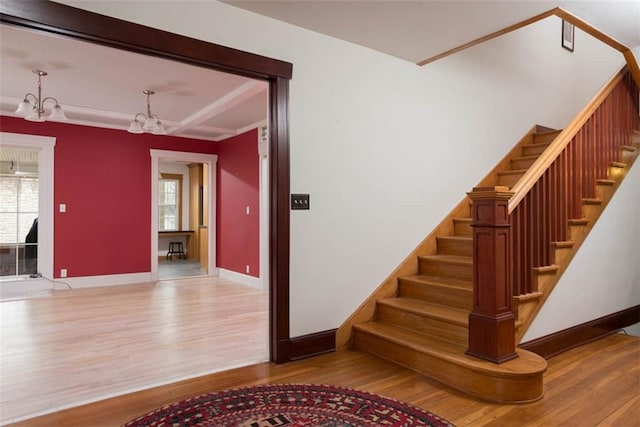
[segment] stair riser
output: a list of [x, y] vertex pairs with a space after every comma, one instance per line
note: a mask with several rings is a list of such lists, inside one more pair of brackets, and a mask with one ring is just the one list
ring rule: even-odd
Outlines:
[[530, 167], [537, 159], [521, 159], [517, 160], [512, 160], [511, 163], [511, 170], [529, 169]]
[[472, 256], [473, 248], [473, 244], [472, 240], [462, 240], [442, 238], [437, 237], [437, 242], [438, 254], [456, 255], [467, 256]]
[[423, 333], [464, 346], [468, 344], [468, 331], [467, 327], [451, 323], [445, 320], [429, 318], [421, 315], [404, 311], [400, 309], [379, 304], [377, 308], [376, 320], [380, 322], [394, 325]]
[[587, 226], [585, 225], [570, 225], [569, 228], [569, 240], [577, 241], [584, 238], [586, 236], [587, 232]]
[[551, 253], [551, 264], [562, 265], [567, 262], [573, 253], [573, 248], [554, 248]]
[[634, 151], [622, 150], [621, 149], [620, 161], [623, 162], [628, 162], [634, 158], [635, 156], [636, 155]]
[[535, 134], [533, 139], [534, 143], [551, 143], [558, 136], [560, 132], [554, 132], [550, 133], [540, 134]]
[[526, 144], [522, 146], [522, 156], [536, 155], [540, 155], [547, 147], [548, 145], [537, 146], [531, 145], [526, 145]]
[[607, 200], [612, 196], [613, 192], [614, 191], [613, 186], [607, 185], [597, 185], [596, 188], [596, 197], [603, 200]]
[[464, 222], [454, 221], [454, 234], [455, 236], [466, 237], [471, 237], [473, 234], [472, 228], [470, 224], [472, 223], [468, 222]]
[[404, 282], [401, 280], [399, 286], [399, 296], [418, 299], [430, 302], [462, 309], [471, 310], [473, 306], [473, 293], [472, 289], [467, 289], [443, 287], [435, 285], [425, 284], [420, 284], [412, 282]]
[[467, 265], [453, 264], [429, 260], [419, 259], [419, 270], [420, 274], [433, 276], [454, 278], [460, 280], [473, 281], [473, 265]]
[[503, 175], [499, 175], [498, 184], [499, 185], [510, 187], [514, 186], [518, 181], [522, 178], [523, 174], [505, 174]]
[[614, 166], [610, 166], [609, 168], [608, 166], [608, 177], [611, 179], [618, 179], [624, 174], [625, 168], [623, 167]]
[[596, 218], [598, 213], [602, 210], [602, 209], [601, 205], [593, 204], [583, 204], [582, 208], [583, 216], [583, 217], [588, 219], [590, 220]]
[[356, 330], [354, 332], [354, 344], [355, 348], [368, 352], [406, 367], [464, 392], [485, 400], [501, 402], [524, 402], [537, 400], [543, 396], [543, 386], [542, 375], [536, 375], [512, 378], [504, 377], [487, 379], [485, 375], [479, 373], [473, 369], [465, 368], [433, 355], [422, 353], [412, 348], [395, 344], [379, 337]]

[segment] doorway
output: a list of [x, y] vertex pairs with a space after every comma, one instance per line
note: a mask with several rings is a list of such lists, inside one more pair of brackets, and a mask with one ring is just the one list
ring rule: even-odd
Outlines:
[[209, 227], [206, 221], [207, 216], [205, 210], [208, 205], [208, 191], [206, 175], [210, 172], [207, 164], [182, 161], [169, 161], [161, 159], [159, 163], [158, 188], [158, 245], [157, 249], [158, 267], [158, 279], [163, 280], [208, 275], [207, 253], [207, 247]]
[[[151, 277], [153, 281], [164, 278], [159, 276], [159, 256], [168, 257], [169, 245], [172, 241], [182, 243], [185, 261], [190, 251], [192, 260], [197, 260], [202, 270], [202, 275], [210, 276], [218, 274], [215, 268], [216, 251], [215, 210], [207, 207], [216, 205], [216, 171], [217, 155], [151, 149], [151, 192], [152, 196], [151, 211]], [[182, 203], [175, 205], [175, 216], [171, 215], [172, 208], [166, 209], [167, 214], [160, 209], [160, 184], [163, 180], [162, 173], [168, 181], [172, 179], [179, 182], [179, 193], [182, 193]], [[171, 173], [161, 171], [161, 166], [166, 171], [172, 170], [177, 171], [180, 164], [185, 166], [189, 172], [188, 177], [183, 173]], [[187, 207], [184, 202], [187, 198], [187, 192], [189, 200]], [[165, 243], [167, 245], [166, 252], [163, 248]], [[162, 216], [163, 223], [161, 228], [160, 221]], [[173, 165], [174, 170], [168, 166]], [[182, 180], [177, 176], [183, 176]]]
[[[290, 190], [289, 145], [289, 81], [292, 76], [293, 64], [178, 35], [82, 10], [56, 3], [30, 3], [26, 9], [24, 3], [4, 3], [0, 21], [24, 27], [66, 35], [73, 38], [111, 46], [121, 46], [131, 51], [232, 72], [249, 77], [267, 80], [269, 84], [269, 219], [269, 267], [268, 278], [270, 297], [270, 360], [281, 363], [290, 360], [289, 297], [289, 194]], [[157, 243], [157, 233], [151, 233], [152, 247]], [[157, 261], [150, 264], [157, 267]]]

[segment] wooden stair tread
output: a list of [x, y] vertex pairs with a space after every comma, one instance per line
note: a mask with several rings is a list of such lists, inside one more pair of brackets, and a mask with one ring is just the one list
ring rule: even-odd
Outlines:
[[468, 289], [473, 288], [473, 282], [454, 278], [424, 275], [413, 275], [411, 276], [404, 276], [399, 278], [399, 280], [412, 282], [421, 284], [441, 286], [464, 289]]
[[440, 262], [449, 264], [466, 265], [473, 265], [473, 258], [468, 256], [452, 255], [443, 255], [439, 254], [437, 255], [422, 255], [418, 256], [419, 260], [426, 260]]
[[529, 143], [522, 146], [525, 147], [541, 147], [550, 145], [550, 142], [541, 142], [537, 143], [535, 142], [533, 143]]
[[552, 265], [536, 267], [532, 267], [532, 270], [539, 272], [555, 272], [559, 270], [560, 268], [560, 266], [554, 264]]
[[520, 156], [514, 157], [510, 160], [513, 161], [533, 160], [534, 160], [540, 157], [540, 155], [526, 155], [524, 156]]
[[446, 236], [439, 236], [435, 237], [438, 239], [447, 240], [454, 240], [463, 242], [472, 241], [472, 237], [464, 236], [460, 236], [448, 235]]
[[454, 364], [465, 367], [488, 376], [515, 377], [534, 375], [539, 375], [547, 369], [547, 363], [543, 358], [533, 353], [520, 349], [516, 349], [518, 358], [500, 364], [496, 364], [473, 357], [465, 354], [467, 347], [455, 343], [397, 327], [376, 322], [369, 322], [353, 326], [356, 331], [370, 334], [401, 346], [410, 348], [421, 353], [427, 354], [441, 359], [445, 359]]
[[610, 168], [611, 167], [620, 168], [625, 168], [627, 165], [627, 163], [618, 161], [613, 161], [609, 163]]
[[[538, 300], [543, 297], [544, 294], [541, 292], [530, 292], [530, 293], [518, 295], [513, 297], [515, 300], [522, 301]], [[516, 324], [520, 323], [522, 322], [520, 322], [516, 320]]]
[[397, 297], [378, 299], [378, 303], [386, 306], [405, 311], [422, 316], [444, 320], [449, 323], [455, 324], [466, 327], [468, 326], [468, 319], [469, 311], [465, 310], [432, 303], [413, 298]]
[[603, 200], [598, 198], [583, 198], [582, 201], [584, 204], [593, 205], [598, 205], [602, 204]]
[[498, 173], [499, 176], [506, 175], [514, 175], [523, 174], [527, 172], [527, 169], [520, 169], [516, 170], [506, 170], [499, 172]]
[[624, 151], [633, 152], [637, 151], [638, 148], [634, 146], [630, 145], [622, 145], [621, 148]]
[[584, 218], [578, 218], [574, 219], [569, 219], [568, 221], [570, 225], [586, 225], [589, 223], [588, 219]]
[[556, 129], [551, 129], [542, 131], [537, 131], [536, 130], [535, 135], [539, 135], [543, 136], [546, 135], [550, 135], [555, 134], [556, 136], [560, 134], [562, 131], [562, 129], [558, 130]]
[[466, 222], [470, 223], [472, 222], [472, 218], [470, 217], [456, 217], [458, 218], [453, 218], [453, 221], [456, 222], [460, 222], [464, 223]]
[[536, 141], [540, 141], [548, 143], [550, 143], [561, 133], [561, 129], [557, 131], [539, 132], [534, 133], [533, 136], [533, 140]]
[[572, 247], [576, 244], [575, 243], [574, 241], [557, 241], [555, 242], [551, 242], [551, 245], [556, 248], [560, 249], [561, 248], [574, 248]]
[[611, 186], [615, 185], [616, 181], [611, 179], [597, 179], [596, 181], [596, 185]]

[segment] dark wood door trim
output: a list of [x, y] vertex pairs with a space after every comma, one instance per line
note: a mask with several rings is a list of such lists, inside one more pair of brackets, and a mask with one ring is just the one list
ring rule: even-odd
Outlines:
[[270, 205], [269, 278], [270, 300], [270, 357], [272, 361], [280, 363], [290, 360], [289, 311], [289, 137], [288, 93], [289, 81], [292, 75], [292, 64], [148, 27], [48, 1], [0, 0], [0, 22], [67, 36], [73, 38], [204, 67], [268, 81], [270, 86]]
[[61, 4], [42, 0], [0, 0], [0, 13], [4, 22], [66, 36], [103, 45], [178, 61], [255, 78], [270, 79], [277, 77], [290, 79], [292, 75], [292, 64], [286, 62], [176, 34]]

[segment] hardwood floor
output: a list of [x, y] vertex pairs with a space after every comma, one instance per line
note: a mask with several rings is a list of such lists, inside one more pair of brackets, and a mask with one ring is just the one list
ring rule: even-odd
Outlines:
[[561, 354], [550, 360], [545, 379], [546, 395], [537, 402], [520, 405], [505, 405], [483, 402], [469, 397], [409, 370], [359, 351], [348, 350], [282, 365], [263, 363], [209, 375], [109, 399], [19, 423], [15, 426], [116, 426], [168, 403], [211, 391], [267, 383], [319, 383], [339, 385], [360, 389], [408, 402], [438, 414], [458, 426], [624, 426], [640, 426], [640, 338], [617, 334]]
[[0, 424], [127, 393], [227, 369], [268, 361], [268, 293], [218, 278], [200, 277], [124, 286], [51, 291], [51, 297], [0, 302], [1, 339], [0, 376]]
[[[501, 405], [479, 401], [409, 370], [359, 351], [348, 350], [283, 365], [257, 362], [267, 360], [267, 293], [219, 279], [192, 278], [150, 284], [53, 292], [53, 296], [0, 303], [2, 327], [2, 356], [0, 360], [2, 424], [38, 413], [54, 412], [17, 422], [15, 426], [116, 426], [165, 404], [195, 395], [222, 389], [269, 383], [322, 383], [352, 387], [408, 402], [433, 412], [460, 426], [640, 426], [640, 338], [617, 334], [560, 355], [550, 360], [545, 377], [545, 396], [540, 401], [523, 405]], [[229, 370], [231, 364], [245, 367]]]

